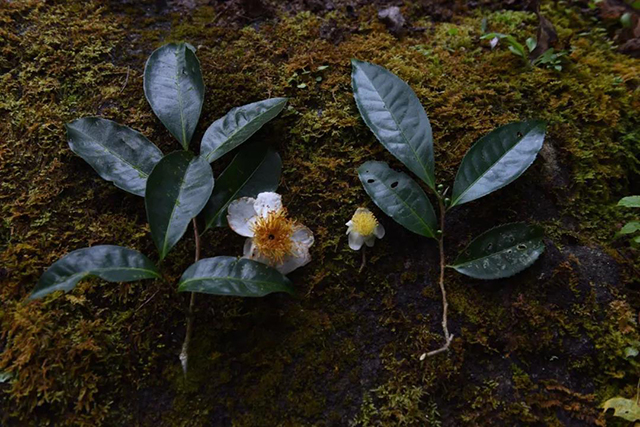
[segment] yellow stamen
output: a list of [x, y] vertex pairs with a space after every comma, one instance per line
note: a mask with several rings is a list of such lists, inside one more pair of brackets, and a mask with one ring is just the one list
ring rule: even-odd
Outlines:
[[362, 208], [358, 208], [351, 219], [352, 223], [352, 229], [356, 232], [365, 237], [367, 237], [373, 234], [378, 224], [378, 222], [374, 215], [367, 209]]
[[291, 238], [295, 230], [297, 225], [295, 221], [287, 218], [285, 209], [280, 209], [282, 210], [269, 212], [266, 217], [261, 217], [253, 224], [252, 229], [254, 234], [253, 241], [258, 251], [267, 258], [274, 264], [281, 264], [286, 256], [292, 254], [293, 244]]

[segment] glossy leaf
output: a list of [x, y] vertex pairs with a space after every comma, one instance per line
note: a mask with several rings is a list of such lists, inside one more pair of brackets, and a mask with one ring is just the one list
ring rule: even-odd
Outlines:
[[265, 124], [277, 116], [283, 109], [287, 102], [287, 98], [273, 98], [234, 108], [229, 111], [226, 115], [217, 120], [208, 128], [203, 137], [201, 147], [201, 155], [211, 162], [221, 157], [241, 144], [248, 139]]
[[185, 232], [191, 219], [197, 216], [205, 205], [213, 190], [214, 180], [210, 165], [201, 157], [195, 157], [192, 153], [184, 151], [178, 151], [165, 156], [156, 166], [148, 178], [145, 199], [148, 220], [153, 240], [160, 254], [160, 259], [164, 258], [174, 245], [178, 242]]
[[228, 206], [233, 200], [243, 197], [256, 197], [259, 193], [275, 191], [278, 186], [281, 174], [282, 164], [280, 157], [275, 151], [262, 144], [258, 147], [248, 147], [237, 155], [217, 179], [215, 188], [203, 211], [207, 228], [215, 226], [222, 227], [227, 225], [226, 211]]
[[401, 161], [431, 188], [435, 188], [433, 140], [431, 127], [426, 112], [414, 92], [406, 83], [389, 71], [379, 66], [353, 59], [352, 64], [352, 88], [358, 109], [365, 122], [385, 148]]
[[220, 256], [212, 258], [202, 259], [189, 267], [182, 276], [179, 283], [179, 292], [195, 292], [219, 295], [224, 295], [246, 297], [260, 297], [275, 292], [286, 292], [293, 295], [293, 289], [288, 278], [276, 270], [262, 263], [248, 259], [225, 256]]
[[104, 179], [113, 183], [117, 187], [136, 195], [144, 197], [146, 181], [154, 166], [163, 156], [162, 152], [152, 143], [140, 133], [110, 120], [94, 117], [89, 117], [76, 120], [66, 125], [70, 148], [76, 154], [84, 159]]
[[60, 290], [67, 292], [73, 289], [82, 279], [90, 277], [97, 277], [110, 282], [127, 282], [160, 277], [160, 273], [154, 264], [144, 255], [137, 251], [122, 247], [110, 245], [100, 245], [73, 251], [51, 265], [40, 278], [37, 285], [32, 292], [29, 298], [34, 299], [41, 298], [50, 293]]
[[618, 203], [618, 206], [627, 207], [637, 208], [640, 207], [640, 196], [635, 195], [637, 196], [630, 196], [622, 198]]
[[146, 63], [144, 74], [144, 93], [151, 107], [156, 115], [164, 125], [178, 140], [186, 151], [197, 125], [203, 104], [205, 89], [198, 60], [193, 47], [184, 43], [171, 43], [163, 46], [154, 51]]
[[404, 173], [395, 171], [383, 162], [370, 161], [363, 164], [358, 170], [360, 179], [367, 193], [379, 208], [397, 222], [409, 230], [417, 234], [428, 237], [434, 237], [437, 229], [437, 221], [435, 212], [431, 203], [422, 189], [417, 183]]
[[482, 197], [507, 185], [516, 179], [532, 164], [543, 144], [545, 133], [545, 123], [540, 121], [531, 121], [513, 123], [497, 128], [479, 140], [470, 149], [463, 158], [454, 183], [451, 206], [459, 205]]
[[451, 267], [463, 274], [478, 279], [498, 279], [512, 276], [531, 266], [544, 251], [543, 231], [540, 227], [528, 225], [523, 223], [511, 223], [494, 228], [482, 234], [472, 241], [467, 247], [457, 258]]

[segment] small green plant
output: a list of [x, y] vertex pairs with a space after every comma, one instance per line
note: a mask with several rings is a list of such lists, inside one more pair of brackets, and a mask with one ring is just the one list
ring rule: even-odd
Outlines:
[[562, 71], [562, 58], [567, 55], [567, 51], [557, 51], [553, 48], [549, 48], [536, 58], [530, 60], [530, 54], [537, 48], [537, 42], [535, 38], [528, 38], [524, 45], [519, 42], [512, 35], [492, 32], [484, 35], [479, 38], [482, 40], [490, 39], [492, 48], [496, 45], [498, 40], [504, 40], [508, 45], [508, 49], [515, 55], [520, 57], [526, 66], [541, 66], [558, 71]]
[[[178, 284], [178, 292], [191, 292], [185, 338], [180, 357], [183, 369], [186, 374], [196, 292], [219, 295], [258, 297], [274, 292], [293, 292], [290, 281], [277, 269], [258, 261], [225, 256], [201, 259], [199, 217], [206, 228], [227, 226], [227, 209], [238, 199], [246, 201], [250, 198], [268, 214], [268, 203], [281, 196], [271, 192], [277, 189], [282, 168], [280, 156], [266, 145], [253, 145], [238, 153], [218, 178], [215, 186], [211, 163], [241, 145], [265, 124], [279, 114], [287, 102], [287, 98], [273, 98], [234, 108], [207, 129], [201, 141], [199, 156], [189, 150], [189, 146], [201, 114], [205, 90], [195, 48], [185, 43], [170, 43], [154, 51], [147, 61], [144, 72], [144, 93], [154, 113], [181, 145], [183, 149], [166, 155], [141, 133], [112, 121], [96, 117], [81, 118], [66, 125], [71, 150], [90, 164], [101, 177], [119, 188], [144, 199], [152, 238], [161, 262], [183, 236], [191, 222], [195, 238], [195, 263], [184, 272]], [[94, 276], [109, 282], [122, 282], [163, 278], [157, 266], [141, 252], [119, 246], [100, 245], [76, 250], [57, 261], [41, 276], [29, 298], [38, 299], [58, 290], [71, 291], [82, 279]]]
[[[421, 359], [447, 350], [454, 339], [447, 326], [447, 300], [444, 282], [446, 262], [444, 252], [445, 222], [446, 212], [457, 206], [483, 197], [513, 182], [532, 164], [543, 144], [546, 125], [541, 120], [512, 123], [496, 129], [480, 139], [465, 155], [456, 176], [450, 197], [449, 188], [436, 182], [432, 131], [426, 112], [412, 89], [402, 80], [382, 67], [353, 59], [352, 86], [357, 106], [364, 121], [384, 147], [424, 182], [437, 201], [439, 213], [439, 221], [431, 202], [420, 185], [406, 174], [393, 170], [385, 162], [369, 161], [358, 167], [359, 177], [366, 192], [380, 209], [398, 223], [414, 233], [437, 241], [439, 248], [439, 279], [443, 308], [442, 324], [445, 342], [442, 347], [422, 355]], [[532, 265], [544, 250], [542, 228], [521, 223], [513, 223], [496, 227], [482, 234], [470, 243], [448, 267], [470, 277], [481, 279], [497, 279], [511, 276]]]
[[[630, 241], [632, 246], [636, 248], [640, 248], [640, 234], [638, 233], [640, 230], [640, 221], [635, 220], [629, 222], [625, 224], [617, 234], [617, 236], [627, 236], [631, 238]], [[618, 206], [630, 208], [640, 208], [640, 196], [630, 196], [622, 198], [618, 203]]]

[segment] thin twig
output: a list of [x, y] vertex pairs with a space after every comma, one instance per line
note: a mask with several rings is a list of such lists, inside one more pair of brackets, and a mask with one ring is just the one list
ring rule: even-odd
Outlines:
[[366, 262], [366, 246], [362, 246], [361, 251], [362, 249], [362, 262], [358, 272], [360, 274], [363, 270], [365, 266]]
[[136, 313], [152, 300], [158, 293], [160, 289], [158, 289], [133, 312]]
[[439, 245], [440, 267], [440, 271], [439, 284], [442, 296], [443, 314], [442, 324], [445, 341], [445, 343], [442, 347], [427, 353], [427, 356], [432, 356], [442, 352], [447, 351], [453, 339], [453, 335], [448, 332], [447, 318], [448, 304], [446, 295], [446, 291], [444, 283], [445, 261], [444, 244], [445, 207], [443, 199], [443, 195], [437, 194], [440, 212], [440, 228]]
[[130, 67], [127, 67], [127, 71], [125, 81], [119, 93], [119, 94], [123, 94], [122, 93], [126, 87], [128, 83], [130, 71]]
[[[188, 362], [188, 351], [189, 345], [193, 331], [194, 310], [196, 294], [192, 292], [191, 294], [187, 318], [186, 335], [183, 344], [181, 352], [179, 356], [185, 377], [187, 376]], [[192, 222], [194, 231], [196, 249], [195, 247], [195, 262], [198, 262], [200, 258], [200, 238], [196, 218], [193, 218]]]

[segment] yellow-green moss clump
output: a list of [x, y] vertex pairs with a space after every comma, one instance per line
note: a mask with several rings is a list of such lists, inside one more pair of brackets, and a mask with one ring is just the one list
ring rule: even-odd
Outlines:
[[[323, 15], [304, 13], [233, 30], [216, 25], [220, 10], [206, 5], [189, 11], [153, 13], [153, 3], [133, 6], [94, 1], [46, 2], [24, 0], [0, 5], [0, 218], [1, 356], [2, 425], [283, 426], [564, 425], [569, 422], [604, 425], [598, 405], [613, 395], [633, 396], [639, 367], [627, 349], [638, 346], [637, 254], [611, 238], [627, 213], [613, 207], [617, 198], [639, 189], [640, 115], [640, 62], [618, 54], [592, 20], [562, 2], [542, 10], [554, 23], [569, 59], [562, 72], [526, 67], [503, 46], [492, 51], [479, 38], [482, 19], [486, 17], [490, 30], [511, 33], [521, 40], [535, 33], [536, 15], [520, 12], [475, 11], [446, 23], [433, 23], [406, 10], [415, 27], [423, 27], [398, 41], [378, 22], [374, 7], [359, 8], [355, 16], [341, 8]], [[142, 201], [104, 182], [67, 148], [63, 124], [77, 117], [99, 114], [141, 131], [167, 153], [179, 148], [153, 115], [142, 94], [143, 61], [154, 48], [169, 40], [187, 40], [197, 47], [208, 92], [196, 142], [208, 124], [234, 106], [273, 96], [289, 96], [289, 109], [257, 136], [276, 146], [285, 161], [281, 191], [292, 214], [310, 226], [316, 235], [312, 264], [292, 275], [299, 296], [274, 295], [258, 300], [200, 297], [189, 380], [182, 379], [177, 357], [184, 332], [184, 297], [175, 293], [175, 281], [191, 261], [192, 240], [186, 238], [162, 266], [167, 281], [114, 285], [88, 280], [71, 293], [28, 304], [25, 298], [45, 268], [68, 251], [93, 244], [120, 244], [154, 255]], [[448, 257], [480, 231], [511, 220], [537, 221], [548, 231], [547, 252], [530, 271], [496, 283], [476, 282], [448, 273], [452, 332], [457, 336], [450, 353], [420, 362], [418, 356], [440, 344], [440, 301], [433, 280], [437, 267], [433, 243], [410, 234], [376, 211], [387, 229], [387, 237], [377, 244], [362, 275], [356, 274], [360, 256], [347, 248], [344, 224], [358, 204], [374, 209], [358, 182], [356, 167], [367, 159], [386, 160], [399, 167], [361, 122], [350, 91], [350, 60], [354, 57], [383, 65], [407, 81], [422, 100], [433, 125], [439, 181], [451, 182], [463, 154], [476, 139], [500, 124], [532, 117], [549, 121], [548, 136], [541, 158], [516, 184], [450, 215]], [[241, 253], [242, 240], [224, 229], [205, 234], [204, 256]]]

